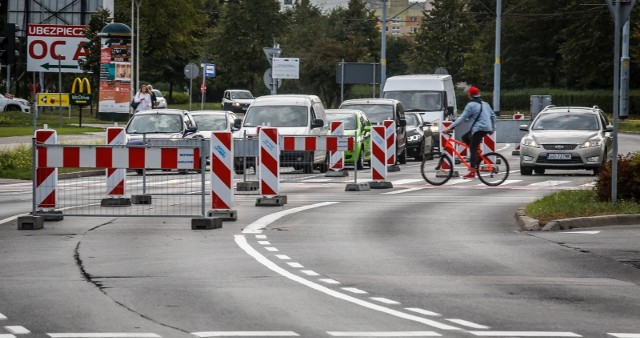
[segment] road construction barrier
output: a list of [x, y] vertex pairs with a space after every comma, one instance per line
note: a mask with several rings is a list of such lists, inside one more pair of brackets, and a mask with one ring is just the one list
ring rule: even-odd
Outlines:
[[396, 124], [394, 120], [384, 120], [383, 124], [386, 129], [385, 131], [386, 147], [386, 166], [392, 166], [396, 165], [396, 156], [397, 158], [396, 149]]
[[[339, 151], [330, 151], [330, 155], [329, 170], [336, 172], [344, 170], [344, 162], [345, 158], [344, 155], [344, 151]], [[341, 121], [332, 121], [330, 127], [330, 132], [332, 136], [343, 136], [345, 128], [344, 127], [344, 123]]]
[[225, 220], [237, 220], [237, 212], [233, 209], [233, 136], [231, 132], [216, 132], [211, 133], [210, 146], [211, 152], [210, 156], [211, 170], [211, 188], [212, 208], [207, 215], [213, 217], [217, 216], [221, 217]]
[[383, 125], [377, 125], [371, 127], [371, 169], [372, 181], [369, 186], [373, 189], [378, 188], [389, 187], [386, 185], [391, 183], [386, 181], [387, 175], [387, 158], [388, 160], [387, 151], [388, 149], [387, 145], [386, 132], [387, 128]]
[[[52, 166], [47, 166], [41, 163], [41, 158], [38, 156], [34, 158], [36, 178], [34, 181], [35, 185], [35, 205], [38, 210], [51, 209], [55, 209], [57, 201], [56, 189], [58, 180], [58, 169]], [[35, 130], [35, 146], [48, 145], [57, 144], [57, 134], [55, 130], [45, 129], [43, 130]]]
[[524, 120], [525, 116], [523, 115], [525, 114], [517, 113], [513, 115], [513, 119], [516, 120]]
[[[106, 192], [109, 197], [123, 198], [125, 194], [125, 185], [126, 169], [107, 168], [106, 171], [107, 179]], [[107, 140], [107, 145], [117, 146], [126, 144], [126, 138], [125, 129], [121, 127], [109, 127], [106, 132]]]
[[[440, 132], [440, 148], [441, 153], [445, 153], [448, 158], [452, 161], [448, 162], [443, 162], [443, 169], [448, 170], [449, 162], [454, 167], [455, 160], [453, 150], [446, 148], [443, 146], [449, 138], [454, 137], [455, 139], [455, 129], [449, 134], [445, 134], [447, 133]], [[450, 121], [441, 121], [439, 126], [439, 130], [442, 131], [451, 126], [454, 123]]]

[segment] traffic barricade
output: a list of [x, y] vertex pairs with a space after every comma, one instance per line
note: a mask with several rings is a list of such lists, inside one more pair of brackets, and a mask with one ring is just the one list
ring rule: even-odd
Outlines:
[[390, 172], [400, 171], [400, 167], [396, 164], [397, 160], [396, 137], [396, 124], [395, 120], [384, 120], [383, 124], [386, 129], [385, 131], [386, 147], [386, 160], [387, 170]]
[[386, 132], [387, 128], [383, 125], [376, 125], [371, 127], [371, 173], [372, 181], [368, 183], [371, 189], [381, 189], [392, 188], [393, 186], [391, 182], [386, 181], [388, 165], [387, 158], [388, 160], [387, 152], [388, 148], [387, 143]]

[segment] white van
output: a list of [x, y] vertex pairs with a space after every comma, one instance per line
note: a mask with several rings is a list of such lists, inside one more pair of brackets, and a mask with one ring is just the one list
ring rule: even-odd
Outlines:
[[[323, 104], [317, 95], [268, 95], [256, 98], [245, 113], [242, 124], [233, 137], [240, 138], [246, 137], [251, 138], [256, 136], [258, 127], [264, 126], [277, 127], [279, 135], [326, 135], [330, 132]], [[323, 151], [282, 151], [280, 158], [280, 167], [293, 167], [297, 170], [301, 169], [306, 173], [311, 173], [314, 168], [326, 173], [328, 165], [327, 153]], [[241, 158], [237, 158], [235, 166], [236, 172], [242, 171]], [[251, 159], [247, 159], [246, 167], [254, 166], [254, 163], [249, 163]]]
[[403, 75], [390, 77], [386, 81], [383, 90], [383, 98], [389, 98], [396, 99], [402, 102], [406, 112], [419, 112], [423, 117], [423, 121], [432, 122], [449, 118], [455, 118], [457, 111], [457, 105], [453, 81], [451, 75], [421, 74], [415, 75]]
[[425, 74], [417, 74], [413, 75], [403, 75], [390, 77], [386, 81], [383, 90], [383, 97], [386, 98], [396, 99], [402, 102], [406, 112], [416, 112], [420, 113], [424, 121], [432, 124], [431, 129], [433, 133], [433, 140], [435, 145], [439, 147], [439, 142], [440, 136], [438, 128], [440, 121], [451, 120], [455, 119], [457, 115], [457, 105], [453, 81], [451, 75]]

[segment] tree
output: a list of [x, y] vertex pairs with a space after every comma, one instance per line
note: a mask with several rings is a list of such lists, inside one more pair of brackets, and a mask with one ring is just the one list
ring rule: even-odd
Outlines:
[[111, 22], [111, 13], [106, 9], [101, 9], [92, 15], [87, 28], [84, 29], [83, 34], [89, 41], [85, 47], [91, 52], [83, 59], [79, 59], [78, 62], [81, 69], [86, 73], [91, 72], [94, 74], [100, 74], [100, 64], [101, 40], [99, 34], [104, 27]]

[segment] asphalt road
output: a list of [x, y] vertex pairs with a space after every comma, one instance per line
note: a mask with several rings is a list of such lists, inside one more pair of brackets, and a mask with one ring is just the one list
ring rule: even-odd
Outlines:
[[[389, 176], [393, 189], [345, 192], [345, 183], [353, 176], [331, 184], [319, 175], [282, 183], [280, 192], [288, 197], [284, 207], [255, 207], [256, 194], [235, 194], [238, 220], [215, 230], [191, 230], [188, 218], [152, 217], [123, 217], [123, 207], [109, 217], [66, 217], [62, 222], [47, 222], [43, 230], [19, 232], [11, 215], [30, 211], [29, 184], [15, 183], [0, 185], [0, 287], [0, 337], [125, 337], [296, 336], [311, 337], [339, 336], [552, 337], [640, 337], [640, 276], [637, 226], [592, 228], [585, 232], [520, 232], [513, 217], [516, 209], [552, 191], [592, 186], [594, 177], [582, 172], [551, 172], [547, 175], [519, 176], [510, 148], [503, 149], [514, 170], [510, 184], [488, 189], [477, 181], [457, 180], [438, 188], [421, 183], [417, 163], [411, 162]], [[92, 198], [96, 179], [65, 180], [60, 198]], [[167, 173], [149, 179], [166, 180], [171, 189], [193, 185], [193, 176]], [[158, 205], [156, 212], [176, 213], [185, 208], [185, 202]], [[637, 148], [638, 138], [631, 134], [620, 150]], [[132, 187], [142, 178], [129, 176]]]

